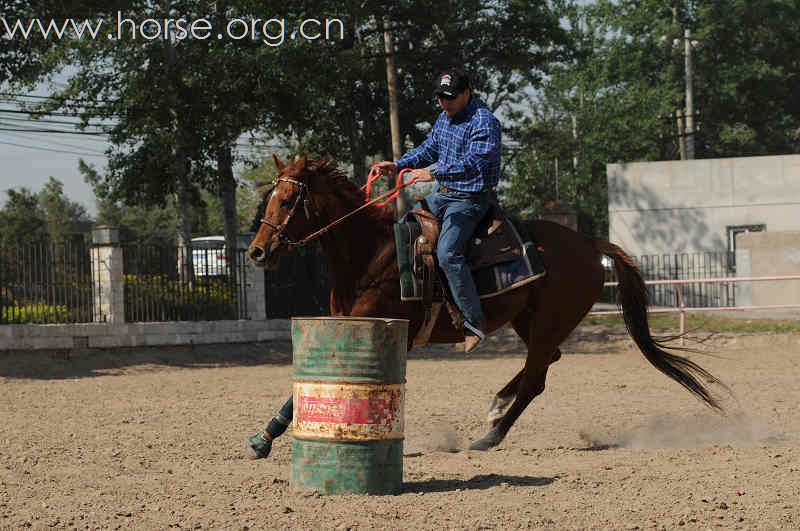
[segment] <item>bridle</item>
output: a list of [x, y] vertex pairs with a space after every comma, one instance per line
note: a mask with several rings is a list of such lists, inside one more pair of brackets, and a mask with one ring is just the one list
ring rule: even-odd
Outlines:
[[[276, 188], [278, 183], [283, 182], [287, 182], [296, 185], [300, 187], [300, 191], [296, 196], [295, 201], [283, 223], [276, 225], [264, 217], [260, 221], [275, 230], [280, 242], [289, 246], [304, 246], [307, 242], [307, 238], [297, 241], [291, 239], [284, 233], [288, 224], [293, 217], [302, 199], [306, 218], [310, 220], [309, 206], [311, 202], [307, 197], [309, 188], [307, 184], [297, 180], [283, 177], [284, 178], [277, 178], [274, 182]], [[318, 214], [314, 208], [314, 215], [318, 218]]]
[[279, 225], [272, 222], [264, 217], [261, 218], [260, 222], [274, 229], [281, 245], [286, 245], [290, 247], [302, 247], [311, 241], [322, 236], [336, 226], [357, 213], [381, 200], [386, 200], [380, 205], [384, 205], [398, 196], [402, 189], [415, 183], [416, 177], [407, 182], [403, 182], [403, 175], [411, 170], [406, 168], [398, 173], [396, 188], [387, 191], [373, 199], [369, 200], [370, 184], [380, 175], [376, 165], [371, 170], [365, 186], [367, 193], [367, 201], [362, 205], [318, 230], [299, 240], [293, 240], [284, 233], [289, 223], [293, 217], [302, 200], [305, 214], [307, 219], [312, 219], [309, 209], [310, 205], [315, 217], [319, 218], [318, 212], [308, 197], [310, 190], [308, 184], [291, 178], [279, 177], [274, 181], [273, 194], [279, 182], [286, 182], [300, 187], [300, 191], [297, 195], [293, 204], [285, 220]]

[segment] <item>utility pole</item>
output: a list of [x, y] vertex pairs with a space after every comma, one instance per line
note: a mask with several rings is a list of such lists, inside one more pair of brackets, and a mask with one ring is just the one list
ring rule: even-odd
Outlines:
[[684, 126], [683, 117], [680, 110], [676, 110], [675, 113], [677, 123], [678, 135], [678, 144], [680, 156], [680, 160], [686, 160], [686, 148], [685, 139], [686, 139]]
[[572, 129], [572, 135], [575, 142], [574, 150], [573, 155], [573, 170], [577, 172], [578, 164], [578, 142], [577, 121], [576, 116], [574, 113], [571, 115]]
[[693, 44], [691, 38], [691, 30], [686, 29], [684, 33], [685, 57], [686, 113], [685, 142], [686, 159], [690, 160], [695, 159], [694, 126], [693, 82], [693, 69], [692, 52]]
[[559, 162], [557, 156], [554, 160], [555, 176], [555, 190], [556, 198], [557, 202], [560, 198], [559, 197]]
[[[399, 119], [399, 110], [397, 94], [397, 79], [393, 56], [394, 49], [392, 35], [392, 22], [386, 17], [383, 22], [386, 70], [388, 91], [391, 136], [392, 146], [392, 155], [394, 161], [399, 160], [402, 155], [402, 143]], [[396, 199], [395, 210], [396, 215], [402, 214], [405, 210], [404, 197], [402, 191]], [[394, 186], [395, 182], [390, 182], [390, 187]]]

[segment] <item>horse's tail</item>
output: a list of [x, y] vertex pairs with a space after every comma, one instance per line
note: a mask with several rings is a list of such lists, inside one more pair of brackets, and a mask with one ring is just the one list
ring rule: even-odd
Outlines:
[[722, 384], [717, 378], [694, 362], [670, 352], [664, 344], [653, 338], [650, 332], [647, 313], [648, 301], [646, 286], [639, 271], [631, 257], [618, 246], [606, 241], [596, 240], [596, 248], [599, 252], [612, 258], [618, 281], [618, 305], [621, 306], [627, 330], [640, 350], [652, 365], [685, 388], [709, 406], [722, 412], [722, 408], [710, 391], [701, 382], [701, 378], [711, 383]]

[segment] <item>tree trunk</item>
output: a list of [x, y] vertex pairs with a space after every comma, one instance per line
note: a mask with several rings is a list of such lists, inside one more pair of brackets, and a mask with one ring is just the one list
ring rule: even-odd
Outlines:
[[[179, 257], [182, 279], [191, 283], [194, 279], [194, 269], [191, 239], [192, 228], [189, 205], [189, 181], [190, 161], [185, 148], [185, 143], [183, 139], [183, 128], [178, 111], [178, 99], [180, 79], [177, 69], [177, 53], [172, 41], [168, 39], [163, 40], [165, 60], [165, 77], [167, 85], [167, 98], [169, 99], [172, 130], [174, 140], [172, 165], [176, 182], [180, 220], [178, 233]], [[165, 14], [171, 13], [171, 0], [162, 0], [162, 8]]]
[[235, 284], [238, 270], [238, 225], [236, 199], [236, 191], [237, 185], [233, 174], [231, 149], [230, 146], [218, 149], [217, 160], [218, 185], [223, 207], [223, 216], [226, 250], [226, 256], [230, 277]]
[[194, 268], [192, 246], [192, 228], [188, 186], [185, 178], [178, 181], [178, 210], [179, 214], [178, 235], [179, 260], [181, 268], [181, 279], [190, 283], [194, 282]]

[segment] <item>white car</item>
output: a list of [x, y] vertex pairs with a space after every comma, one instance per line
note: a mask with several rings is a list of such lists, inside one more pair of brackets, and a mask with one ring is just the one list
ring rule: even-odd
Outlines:
[[224, 236], [208, 236], [206, 237], [198, 237], [192, 239], [192, 256], [193, 260], [195, 277], [201, 277], [226, 276], [228, 273], [228, 269]]

